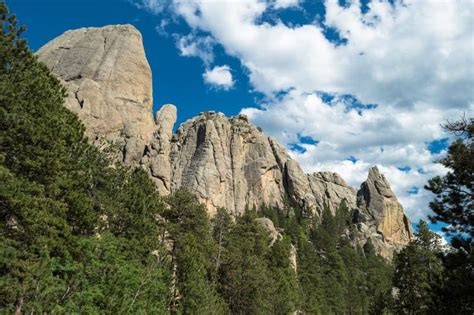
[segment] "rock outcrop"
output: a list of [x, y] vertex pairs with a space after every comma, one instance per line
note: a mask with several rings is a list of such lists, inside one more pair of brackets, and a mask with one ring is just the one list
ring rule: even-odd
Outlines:
[[171, 141], [173, 137], [173, 127], [177, 118], [177, 111], [175, 106], [170, 104], [166, 104], [155, 114], [155, 120], [157, 127], [152, 139], [144, 152], [141, 162], [144, 167], [148, 170], [152, 178], [155, 182], [161, 194], [165, 195], [171, 193], [171, 188], [172, 170], [170, 158], [171, 154]]
[[196, 193], [200, 201], [206, 204], [211, 214], [219, 208], [224, 208], [235, 214], [243, 213], [246, 208], [258, 207], [263, 204], [283, 208], [285, 200], [289, 200], [302, 208], [317, 214], [327, 205], [334, 211], [344, 199], [350, 208], [356, 206], [356, 191], [345, 183], [338, 174], [326, 172], [305, 174], [297, 162], [290, 158], [283, 146], [261, 132], [242, 115], [229, 118], [220, 113], [207, 112], [187, 121], [180, 126], [172, 137], [172, 124], [176, 119], [176, 111], [173, 106], [165, 105], [157, 113], [157, 117], [167, 117], [165, 123], [160, 126], [158, 119], [159, 130], [145, 150], [142, 165], [156, 181], [161, 193], [166, 194], [176, 189], [183, 188]]
[[394, 251], [398, 251], [412, 239], [413, 235], [411, 224], [408, 218], [404, 215], [403, 208], [397, 199], [385, 177], [380, 173], [377, 167], [372, 167], [369, 171], [367, 180], [362, 184], [360, 189], [357, 194], [357, 207], [354, 211], [354, 221], [357, 225], [359, 237], [356, 238], [360, 245], [365, 244], [369, 239], [379, 254], [385, 257], [391, 257]]
[[210, 112], [202, 113], [180, 125], [175, 134], [173, 130], [177, 115], [176, 106], [164, 105], [152, 119], [151, 73], [145, 55], [140, 33], [131, 25], [119, 25], [100, 28], [85, 28], [67, 32], [52, 41], [39, 50], [38, 55], [62, 81], [69, 91], [65, 106], [78, 114], [86, 127], [87, 135], [94, 144], [101, 145], [106, 141], [118, 145], [123, 163], [142, 166], [155, 182], [160, 193], [166, 195], [182, 187], [196, 194], [199, 200], [206, 205], [211, 215], [219, 208], [224, 208], [234, 214], [240, 214], [248, 208], [264, 205], [282, 207], [288, 202], [303, 209], [306, 213], [319, 216], [326, 205], [334, 212], [344, 200], [351, 210], [354, 218], [354, 233], [350, 236], [355, 244], [362, 246], [370, 240], [380, 254], [390, 258], [394, 251], [408, 243], [412, 236], [411, 226], [387, 181], [376, 168], [371, 169], [367, 180], [358, 191], [351, 187], [336, 173], [326, 172], [306, 174], [297, 162], [288, 155], [284, 147], [250, 123], [245, 116], [226, 117], [221, 113]]
[[236, 214], [244, 212], [246, 208], [266, 204], [274, 206], [283, 206], [284, 190], [283, 175], [274, 154], [269, 139], [254, 126], [250, 124], [244, 116], [228, 118], [218, 113], [205, 113], [182, 124], [178, 129], [172, 141], [170, 160], [172, 167], [172, 177], [171, 184], [172, 190], [183, 187], [196, 193], [199, 199], [206, 204], [211, 214], [215, 212], [217, 208], [222, 207]]
[[86, 134], [93, 143], [101, 145], [104, 141], [114, 143], [123, 152], [124, 160], [128, 163], [138, 162], [142, 157], [145, 144], [149, 143], [155, 129], [155, 124], [152, 117], [152, 90], [151, 71], [145, 55], [140, 32], [131, 25], [117, 25], [98, 28], [83, 28], [66, 32], [47, 44], [38, 51], [39, 59], [47, 65], [59, 78], [68, 90], [66, 105], [69, 109], [76, 113], [86, 126]]
[[278, 231], [274, 225], [273, 221], [267, 218], [263, 217], [264, 218], [258, 218], [254, 220], [258, 223], [259, 227], [260, 226], [266, 231], [271, 239], [270, 244], [271, 247], [276, 241], [281, 239], [282, 237], [281, 233]]

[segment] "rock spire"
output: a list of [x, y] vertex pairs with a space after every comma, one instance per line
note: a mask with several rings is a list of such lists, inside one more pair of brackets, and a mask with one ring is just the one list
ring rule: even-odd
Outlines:
[[370, 169], [368, 177], [358, 191], [348, 185], [337, 173], [321, 172], [306, 174], [297, 162], [290, 157], [283, 146], [250, 123], [245, 116], [226, 117], [222, 113], [206, 112], [183, 123], [174, 131], [177, 115], [176, 107], [169, 104], [162, 107], [152, 119], [152, 89], [151, 72], [144, 51], [141, 34], [132, 25], [115, 25], [98, 28], [83, 28], [67, 32], [47, 44], [38, 51], [38, 56], [62, 82], [69, 92], [65, 105], [77, 114], [84, 124], [90, 141], [97, 145], [112, 143], [119, 148], [120, 158], [125, 164], [143, 167], [155, 182], [160, 193], [165, 195], [181, 188], [191, 191], [206, 205], [211, 215], [219, 208], [224, 208], [234, 214], [241, 214], [245, 209], [262, 205], [281, 207], [287, 202], [302, 209], [309, 214], [319, 216], [326, 205], [334, 212], [344, 201], [353, 215], [354, 228], [350, 235], [353, 243], [363, 247], [369, 240], [381, 255], [390, 259], [394, 251], [407, 244], [412, 237], [411, 224], [386, 179], [376, 167]]

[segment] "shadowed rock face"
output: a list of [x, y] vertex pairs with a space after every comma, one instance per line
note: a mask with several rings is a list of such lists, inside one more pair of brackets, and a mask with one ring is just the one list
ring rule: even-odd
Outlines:
[[351, 237], [355, 245], [362, 246], [370, 240], [380, 254], [389, 259], [395, 251], [408, 243], [412, 236], [411, 226], [387, 181], [375, 167], [371, 169], [367, 180], [358, 191], [351, 187], [336, 173], [324, 172], [305, 174], [299, 164], [288, 155], [284, 147], [252, 125], [245, 116], [225, 117], [222, 113], [206, 112], [185, 122], [173, 133], [177, 115], [176, 106], [164, 105], [152, 119], [152, 90], [151, 73], [145, 55], [140, 33], [131, 25], [118, 25], [99, 28], [84, 28], [67, 32], [39, 49], [38, 56], [62, 81], [69, 91], [65, 106], [78, 114], [85, 126], [87, 135], [94, 144], [101, 145], [106, 141], [116, 143], [123, 154], [120, 158], [128, 165], [139, 165], [147, 171], [156, 184], [161, 194], [166, 195], [182, 187], [196, 194], [199, 200], [205, 204], [212, 216], [220, 206], [235, 214], [243, 213], [246, 208], [263, 205], [282, 207], [288, 201], [317, 216], [321, 214], [324, 207], [328, 206], [334, 212], [344, 200], [353, 213], [355, 228]]

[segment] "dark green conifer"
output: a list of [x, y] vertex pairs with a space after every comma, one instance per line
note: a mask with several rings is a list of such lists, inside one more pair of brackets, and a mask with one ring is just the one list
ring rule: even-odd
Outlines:
[[100, 313], [106, 310], [119, 313], [135, 312], [146, 306], [150, 311], [163, 312], [167, 305], [169, 263], [166, 259], [160, 237], [162, 230], [156, 218], [163, 208], [153, 184], [143, 171], [131, 171], [110, 167], [111, 161], [88, 142], [84, 135], [84, 129], [76, 115], [63, 106], [65, 90], [47, 68], [33, 55], [20, 35], [23, 30], [2, 2], [0, 6], [0, 145], [0, 252], [0, 308], [7, 313]]
[[395, 310], [400, 313], [405, 314], [432, 314], [435, 309], [433, 306], [434, 302], [435, 293], [442, 284], [442, 278], [443, 266], [440, 257], [441, 253], [439, 237], [436, 233], [430, 231], [427, 225], [424, 221], [420, 220], [418, 227], [418, 231], [415, 235], [415, 239], [396, 256], [394, 261], [395, 269], [394, 280], [393, 284], [397, 290], [395, 301]]

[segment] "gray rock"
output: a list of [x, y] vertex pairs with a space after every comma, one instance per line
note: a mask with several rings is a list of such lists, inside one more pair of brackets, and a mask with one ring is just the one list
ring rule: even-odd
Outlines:
[[174, 190], [182, 187], [194, 192], [202, 202], [206, 204], [211, 214], [215, 213], [217, 208], [222, 207], [233, 213], [243, 213], [247, 207], [257, 206], [264, 204], [275, 206], [283, 206], [284, 191], [282, 175], [267, 137], [257, 132], [256, 128], [241, 118], [229, 118], [219, 115], [204, 113], [197, 117], [187, 121], [180, 126], [171, 144], [170, 162], [172, 166], [172, 179], [171, 188]]
[[354, 209], [356, 206], [356, 190], [345, 183], [338, 173], [324, 172], [319, 172], [309, 175], [309, 182], [314, 198], [316, 201], [316, 207], [320, 213], [326, 204], [330, 209], [334, 213], [344, 200], [349, 209]]
[[171, 143], [173, 136], [173, 128], [177, 118], [177, 111], [175, 106], [170, 104], [166, 104], [155, 114], [155, 120], [157, 127], [151, 142], [147, 147], [147, 149], [142, 159], [142, 166], [149, 171], [149, 173], [154, 180], [158, 188], [159, 192], [163, 195], [169, 194], [171, 190], [172, 168], [170, 162], [170, 157]]
[[104, 141], [117, 144], [120, 148], [127, 163], [138, 162], [143, 153], [144, 143], [148, 143], [156, 126], [151, 115], [152, 103], [152, 85], [150, 68], [145, 55], [140, 32], [131, 25], [115, 25], [98, 28], [83, 28], [66, 32], [45, 45], [38, 52], [39, 59], [47, 65], [53, 73], [57, 75], [68, 90], [68, 96], [66, 100], [66, 106], [79, 115], [86, 127], [86, 134], [92, 142], [98, 144]]
[[79, 116], [86, 128], [86, 133], [94, 144], [102, 146], [104, 142], [111, 142], [118, 146], [121, 160], [128, 165], [141, 165], [150, 175], [161, 194], [165, 195], [182, 188], [194, 193], [212, 215], [221, 207], [234, 214], [241, 214], [248, 208], [265, 205], [283, 208], [285, 200], [301, 208], [309, 215], [320, 216], [324, 207], [328, 206], [334, 214], [343, 201], [352, 212], [354, 227], [352, 235], [344, 234], [356, 246], [363, 246], [370, 240], [381, 255], [390, 258], [394, 252], [408, 243], [412, 237], [411, 225], [384, 176], [375, 168], [371, 169], [367, 180], [358, 192], [347, 184], [338, 174], [329, 172], [306, 174], [297, 162], [290, 157], [284, 147], [250, 123], [245, 115], [227, 118], [222, 113], [206, 112], [185, 122], [173, 134], [173, 128], [177, 118], [176, 106], [164, 105], [152, 118], [152, 86], [150, 69], [144, 53], [141, 34], [131, 25], [117, 25], [98, 28], [84, 28], [67, 32], [52, 41], [39, 50], [38, 56], [60, 79], [69, 91], [65, 105]]
[[360, 189], [357, 194], [357, 202], [358, 210], [354, 220], [361, 225], [359, 243], [363, 243], [370, 240], [378, 253], [387, 258], [391, 258], [394, 252], [399, 250], [404, 246], [408, 244], [413, 237], [413, 233], [410, 220], [404, 215], [403, 208], [397, 199], [385, 177], [381, 174], [375, 165], [369, 171], [367, 180], [362, 184]]

